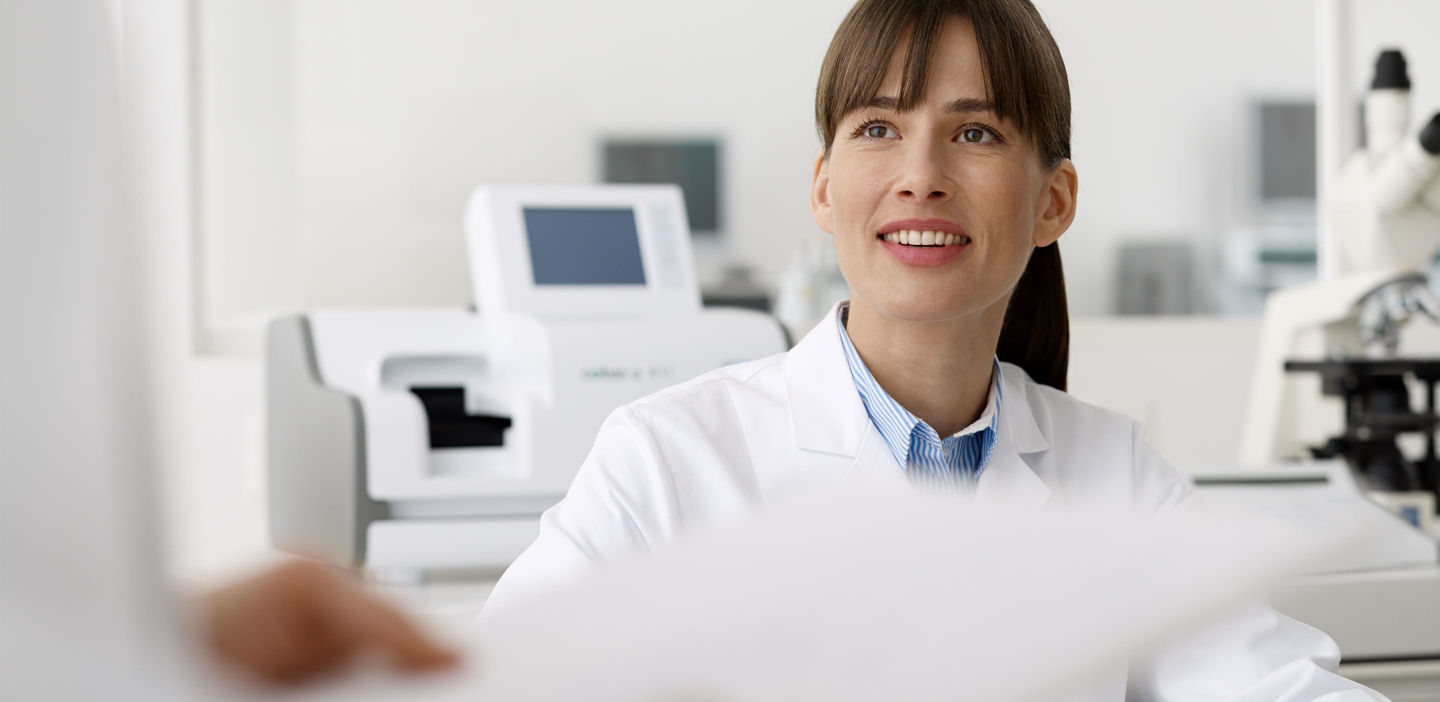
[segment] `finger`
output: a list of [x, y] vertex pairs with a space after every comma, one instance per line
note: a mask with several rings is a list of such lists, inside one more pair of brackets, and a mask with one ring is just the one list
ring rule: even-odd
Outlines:
[[400, 666], [409, 669], [428, 669], [452, 666], [458, 663], [458, 655], [453, 651], [437, 643], [420, 631], [411, 621], [387, 604], [357, 588], [347, 588], [330, 600], [334, 607], [333, 620], [337, 625], [341, 637], [355, 641], [361, 645], [377, 648], [391, 655]]
[[339, 669], [354, 658], [356, 652], [353, 644], [342, 643], [330, 638], [321, 638], [305, 644], [303, 652], [273, 656], [264, 667], [258, 669], [262, 676], [275, 682], [290, 683], [324, 675]]
[[229, 612], [222, 625], [216, 628], [217, 648], [222, 657], [263, 678], [278, 681], [289, 681], [328, 671], [349, 658], [355, 645], [336, 636], [332, 625], [317, 618], [314, 610], [306, 607], [303, 602], [273, 597], [273, 592], [252, 593]]

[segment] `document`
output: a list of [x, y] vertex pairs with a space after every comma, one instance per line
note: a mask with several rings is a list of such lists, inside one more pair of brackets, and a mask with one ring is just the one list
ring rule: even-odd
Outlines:
[[1266, 586], [1347, 545], [1344, 525], [1302, 531], [1268, 519], [1182, 513], [1146, 517], [1065, 510], [1004, 510], [949, 496], [854, 485], [770, 510], [736, 529], [698, 536], [670, 550], [600, 571], [590, 581], [490, 617], [465, 644], [468, 662], [464, 670], [424, 679], [402, 679], [372, 671], [294, 696], [307, 701], [373, 699], [557, 702], [793, 702], [797, 700], [872, 702], [877, 699], [1018, 701], [1054, 699], [1175, 635], [1186, 633], [1261, 595]]

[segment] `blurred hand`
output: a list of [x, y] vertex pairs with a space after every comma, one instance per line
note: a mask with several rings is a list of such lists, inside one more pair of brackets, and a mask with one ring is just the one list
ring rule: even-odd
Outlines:
[[455, 666], [458, 655], [427, 638], [403, 615], [347, 579], [314, 562], [296, 561], [205, 595], [202, 605], [208, 643], [219, 658], [271, 682], [292, 682], [331, 670], [362, 655], [377, 653], [387, 657], [404, 670], [423, 670]]

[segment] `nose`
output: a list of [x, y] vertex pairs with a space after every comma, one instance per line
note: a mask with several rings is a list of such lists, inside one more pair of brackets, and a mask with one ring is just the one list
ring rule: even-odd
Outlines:
[[919, 204], [927, 204], [946, 200], [953, 196], [955, 187], [954, 183], [946, 174], [939, 146], [925, 145], [918, 145], [909, 152], [902, 165], [901, 177], [895, 182], [895, 194], [903, 201]]

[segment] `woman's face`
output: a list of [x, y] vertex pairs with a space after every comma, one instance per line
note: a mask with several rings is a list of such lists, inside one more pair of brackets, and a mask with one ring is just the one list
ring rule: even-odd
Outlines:
[[907, 321], [939, 321], [991, 311], [1001, 313], [1034, 248], [1055, 242], [1073, 218], [1075, 170], [1068, 160], [1055, 169], [1044, 168], [1033, 142], [1007, 120], [999, 120], [987, 104], [987, 81], [970, 21], [956, 16], [946, 22], [928, 74], [926, 94], [911, 112], [895, 110], [902, 77], [903, 45], [892, 61], [878, 96], [871, 106], [846, 115], [840, 122], [829, 155], [818, 161], [811, 199], [812, 213], [820, 227], [834, 236], [839, 265], [851, 287], [853, 304], [864, 304], [887, 317]]

